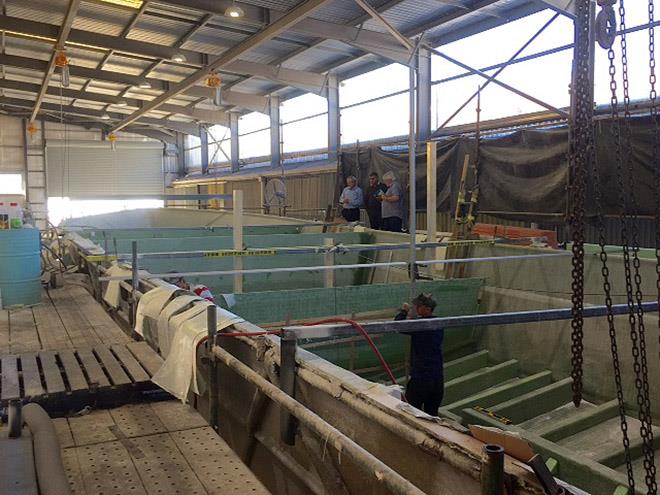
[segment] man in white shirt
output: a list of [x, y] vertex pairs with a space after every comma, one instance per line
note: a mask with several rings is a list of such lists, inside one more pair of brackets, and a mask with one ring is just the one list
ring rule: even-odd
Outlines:
[[360, 207], [363, 206], [364, 197], [361, 188], [357, 186], [357, 179], [353, 176], [349, 176], [346, 180], [347, 187], [344, 188], [339, 199], [340, 203], [343, 207], [342, 215], [347, 222], [355, 222], [359, 221], [360, 215]]

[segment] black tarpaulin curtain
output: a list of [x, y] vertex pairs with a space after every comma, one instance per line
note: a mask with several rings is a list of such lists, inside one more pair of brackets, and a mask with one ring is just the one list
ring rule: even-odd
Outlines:
[[[568, 157], [568, 129], [564, 126], [542, 129], [525, 129], [482, 138], [480, 148], [479, 182], [480, 186], [479, 211], [511, 212], [508, 217], [514, 218], [516, 212], [527, 213], [524, 218], [529, 221], [531, 213], [537, 213], [547, 223], [547, 214], [565, 214], [567, 207], [569, 174]], [[637, 214], [654, 215], [653, 128], [649, 117], [639, 117], [631, 120], [632, 153], [626, 151], [625, 139], [621, 141], [625, 158], [630, 155], [635, 187]], [[366, 188], [369, 173], [375, 171], [381, 176], [391, 170], [407, 191], [408, 185], [408, 151], [386, 151], [375, 145], [355, 151], [342, 152], [340, 166], [342, 179], [350, 175], [357, 176], [360, 187]], [[455, 208], [463, 162], [466, 154], [474, 156], [476, 148], [474, 137], [460, 137], [439, 141], [437, 148], [437, 203], [439, 211], [447, 212]], [[609, 120], [598, 120], [595, 127], [597, 162], [602, 192], [604, 214], [615, 214], [620, 212], [620, 188], [616, 180], [617, 172], [616, 148], [612, 133], [613, 123]], [[424, 209], [426, 204], [426, 146], [416, 154], [416, 171], [417, 209]], [[593, 174], [589, 171], [587, 199], [587, 213], [591, 215], [596, 213], [592, 190]], [[627, 188], [629, 175], [627, 161], [623, 170]], [[622, 125], [622, 136], [626, 132]]]

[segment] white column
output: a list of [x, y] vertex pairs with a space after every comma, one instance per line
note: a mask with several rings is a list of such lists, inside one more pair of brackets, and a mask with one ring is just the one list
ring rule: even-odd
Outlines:
[[[233, 246], [235, 250], [243, 250], [243, 190], [233, 190]], [[234, 293], [243, 293], [243, 274], [234, 274]], [[243, 259], [239, 256], [234, 256], [234, 270], [243, 270]]]

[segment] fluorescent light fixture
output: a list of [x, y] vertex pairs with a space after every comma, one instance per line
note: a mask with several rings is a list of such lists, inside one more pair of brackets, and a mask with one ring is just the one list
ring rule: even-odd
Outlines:
[[245, 14], [244, 10], [233, 2], [231, 6], [226, 9], [224, 14], [226, 17], [235, 18], [239, 18], [244, 16]]
[[151, 89], [152, 87], [151, 83], [145, 80], [141, 82], [140, 83], [138, 87], [142, 89]]
[[172, 58], [172, 61], [179, 63], [182, 63], [186, 61], [186, 57], [182, 54], [178, 52], [177, 53], [176, 52]]
[[143, 0], [100, 0], [103, 2], [116, 5], [135, 9], [139, 9], [143, 4]]

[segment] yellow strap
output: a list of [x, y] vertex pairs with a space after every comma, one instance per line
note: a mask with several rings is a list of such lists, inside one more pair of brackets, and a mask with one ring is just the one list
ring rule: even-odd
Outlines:
[[277, 254], [277, 251], [273, 249], [265, 249], [261, 250], [225, 250], [205, 252], [203, 257], [223, 257], [246, 256], [272, 256]]

